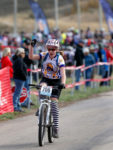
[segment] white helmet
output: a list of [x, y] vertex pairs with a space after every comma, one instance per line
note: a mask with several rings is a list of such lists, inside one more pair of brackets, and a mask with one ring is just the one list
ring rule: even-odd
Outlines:
[[59, 49], [60, 45], [58, 40], [54, 39], [49, 39], [46, 44], [47, 49], [48, 48], [52, 47], [50, 48], [55, 48]]
[[84, 53], [89, 53], [89, 48], [88, 47], [84, 47], [83, 52]]

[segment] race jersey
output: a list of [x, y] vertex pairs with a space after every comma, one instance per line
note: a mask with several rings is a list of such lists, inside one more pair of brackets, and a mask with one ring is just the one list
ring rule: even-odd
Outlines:
[[51, 79], [60, 79], [61, 78], [60, 69], [60, 68], [65, 66], [65, 63], [63, 57], [61, 55], [57, 55], [52, 59], [50, 58], [48, 52], [43, 52], [41, 53], [40, 54], [40, 58], [44, 59], [43, 60], [42, 69], [42, 73], [44, 77]]

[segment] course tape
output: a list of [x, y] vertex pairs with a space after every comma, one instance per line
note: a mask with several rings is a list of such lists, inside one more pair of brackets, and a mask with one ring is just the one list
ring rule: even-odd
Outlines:
[[[97, 82], [108, 81], [113, 79], [113, 77], [107, 77], [109, 78], [95, 79], [89, 79], [78, 82], [72, 83], [70, 84], [66, 84], [65, 88], [66, 86], [66, 90], [68, 88], [72, 88], [76, 86], [85, 85], [85, 83], [89, 81], [92, 82]], [[94, 64], [87, 67], [84, 67], [84, 65], [78, 67], [74, 66], [69, 66], [65, 67], [67, 71], [68, 70], [76, 70], [81, 69], [81, 71], [83, 71], [96, 66], [105, 65], [112, 65], [113, 63], [113, 62], [103, 62], [105, 63], [102, 62], [98, 62]], [[28, 69], [28, 71], [35, 72], [39, 72], [42, 70], [40, 69], [36, 69], [34, 70]], [[32, 91], [31, 90], [31, 94], [37, 95], [38, 97], [38, 92]]]
[[[72, 88], [76, 86], [85, 85], [85, 83], [89, 81], [93, 82], [97, 82], [108, 81], [113, 79], [113, 77], [107, 77], [109, 78], [99, 79], [89, 79], [82, 81], [69, 84], [65, 84], [67, 85], [65, 86], [67, 90], [67, 88]], [[39, 95], [37, 91], [32, 91], [29, 93], [37, 96]]]
[[[68, 70], [76, 70], [81, 69], [81, 71], [83, 71], [96, 66], [107, 65], [113, 65], [113, 62], [98, 62], [94, 64], [87, 67], [84, 66], [86, 65], [82, 65], [78, 67], [74, 66], [66, 66], [65, 69]], [[29, 71], [34, 72], [39, 72], [42, 70], [40, 69], [27, 69], [28, 73]]]

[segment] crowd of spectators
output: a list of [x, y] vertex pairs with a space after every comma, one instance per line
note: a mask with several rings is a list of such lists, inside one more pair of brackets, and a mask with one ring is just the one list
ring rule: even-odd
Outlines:
[[[94, 64], [98, 62], [110, 62], [113, 60], [112, 47], [112, 40], [113, 36], [109, 35], [111, 34], [107, 32], [105, 32], [105, 29], [95, 30], [93, 33], [89, 27], [85, 30], [79, 30], [72, 27], [65, 31], [60, 31], [59, 29], [55, 29], [48, 34], [50, 35], [45, 35], [42, 31], [38, 31], [35, 33], [29, 33], [22, 32], [16, 36], [14, 36], [8, 32], [5, 32], [0, 34], [0, 50], [1, 68], [3, 68], [7, 66], [10, 66], [10, 75], [11, 79], [15, 79], [15, 76], [19, 76], [17, 74], [21, 72], [17, 72], [17, 67], [16, 63], [20, 61], [26, 65], [24, 72], [26, 69], [30, 69], [31, 65], [36, 65], [36, 62], [34, 62], [28, 58], [28, 54], [29, 52], [28, 47], [33, 39], [36, 39], [37, 41], [36, 47], [34, 47], [34, 52], [35, 54], [40, 52], [45, 51], [45, 44], [48, 39], [54, 38], [59, 40], [61, 45], [60, 49], [63, 51], [65, 60], [66, 66], [71, 66], [75, 65], [77, 67], [84, 65], [87, 67]], [[96, 71], [97, 71], [97, 67], [91, 67], [84, 71], [83, 75], [80, 68], [75, 71], [75, 82], [79, 84], [82, 74], [86, 82], [85, 87], [91, 87], [91, 84], [90, 79], [93, 79]], [[103, 79], [108, 77], [111, 76], [112, 72], [112, 65], [108, 65], [104, 64], [104, 65], [99, 66], [99, 70], [98, 75], [102, 76]], [[23, 87], [23, 86], [27, 89], [28, 97], [26, 101], [23, 105], [23, 106], [27, 107], [29, 101], [30, 101], [32, 105], [32, 101], [30, 99], [30, 91], [29, 87], [30, 79], [30, 73], [28, 72], [25, 77], [21, 87]], [[24, 58], [20, 53], [19, 56], [16, 52], [20, 50], [20, 51], [23, 49], [17, 49], [19, 48], [23, 48], [25, 54]], [[110, 85], [110, 81], [102, 81], [101, 83], [100, 81], [100, 86], [106, 85]], [[79, 90], [80, 86], [75, 86], [75, 90]], [[15, 84], [18, 87], [17, 79], [16, 77]], [[39, 68], [41, 65], [41, 61], [39, 61], [38, 66]], [[13, 97], [17, 97], [17, 90], [15, 95], [15, 92]], [[15, 58], [18, 59], [15, 64]], [[20, 91], [19, 95], [21, 93], [21, 89], [20, 87]], [[3, 61], [7, 61], [6, 63]]]

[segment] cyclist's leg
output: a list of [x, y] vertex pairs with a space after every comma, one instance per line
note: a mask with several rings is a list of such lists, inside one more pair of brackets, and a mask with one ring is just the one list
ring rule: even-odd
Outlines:
[[[58, 133], [59, 129], [59, 113], [58, 100], [60, 96], [61, 92], [61, 89], [57, 88], [55, 89], [53, 89], [51, 97], [52, 102], [51, 103], [51, 109], [53, 117], [54, 126], [53, 135], [54, 138], [58, 138], [59, 137]], [[61, 82], [60, 80], [55, 81], [57, 80], [53, 80], [51, 83], [51, 85], [55, 86], [59, 86]]]
[[59, 110], [58, 103], [58, 99], [53, 97], [52, 99], [51, 97], [52, 102], [51, 103], [51, 110], [53, 117], [54, 126], [53, 131], [53, 136], [54, 138], [58, 138], [59, 137], [58, 133], [59, 129]]

